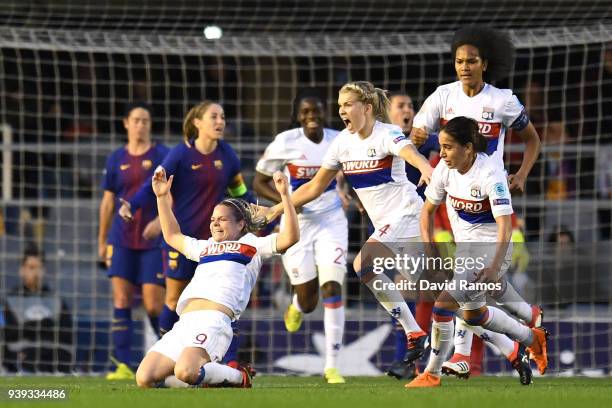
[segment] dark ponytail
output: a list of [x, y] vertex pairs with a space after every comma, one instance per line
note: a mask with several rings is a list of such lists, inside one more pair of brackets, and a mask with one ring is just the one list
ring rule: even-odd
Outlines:
[[460, 116], [452, 119], [442, 126], [440, 130], [451, 136], [456, 142], [465, 147], [468, 143], [472, 143], [475, 153], [481, 153], [486, 152], [488, 147], [488, 141], [479, 131], [479, 127], [477, 122], [470, 118]]

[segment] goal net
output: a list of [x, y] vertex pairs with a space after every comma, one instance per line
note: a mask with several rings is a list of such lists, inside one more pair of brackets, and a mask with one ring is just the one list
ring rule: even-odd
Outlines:
[[[182, 120], [189, 108], [204, 98], [221, 102], [229, 122], [225, 137], [238, 152], [249, 185], [257, 159], [274, 136], [288, 127], [292, 100], [301, 87], [315, 87], [325, 96], [328, 127], [342, 128], [337, 113], [337, 92], [346, 81], [367, 80], [389, 90], [409, 92], [418, 106], [437, 86], [455, 79], [447, 41], [461, 21], [486, 22], [508, 29], [519, 51], [511, 76], [496, 85], [513, 89], [526, 107], [543, 140], [542, 155], [529, 178], [526, 195], [514, 198], [515, 210], [523, 221], [530, 257], [528, 265], [512, 277], [529, 301], [545, 305], [547, 326], [553, 334], [550, 347], [552, 372], [603, 375], [612, 367], [611, 267], [612, 121], [612, 26], [606, 20], [611, 8], [604, 2], [537, 2], [518, 2], [531, 11], [525, 15], [507, 1], [496, 1], [489, 14], [486, 1], [467, 2], [464, 8], [449, 2], [380, 2], [361, 1], [316, 2], [319, 14], [304, 11], [297, 1], [294, 9], [279, 6], [278, 2], [208, 2], [200, 8], [188, 1], [154, 2], [147, 8], [137, 1], [122, 7], [123, 2], [58, 1], [41, 7], [8, 1], [0, 6], [3, 24], [0, 29], [0, 120], [3, 140], [0, 257], [0, 298], [6, 300], [18, 284], [22, 250], [33, 240], [45, 249], [46, 282], [63, 298], [72, 313], [69, 350], [72, 368], [90, 374], [109, 369], [109, 327], [112, 305], [109, 281], [97, 263], [96, 249], [101, 176], [107, 154], [126, 142], [120, 120], [125, 103], [142, 99], [152, 104], [154, 138], [171, 146], [180, 140]], [[292, 336], [285, 331], [282, 316], [290, 298], [288, 281], [277, 259], [265, 265], [248, 309], [240, 322], [242, 358], [252, 361], [260, 372], [320, 373], [323, 359], [322, 311], [307, 316], [302, 330]], [[384, 371], [393, 358], [390, 321], [349, 268], [346, 287], [347, 320], [341, 370], [347, 374], [374, 375]], [[350, 212], [350, 251], [353, 257], [367, 236], [367, 223], [354, 211]], [[519, 165], [523, 145], [509, 136], [506, 159], [509, 170]], [[562, 230], [574, 238], [557, 257], [550, 258], [551, 251], [559, 249], [548, 242]], [[506, 373], [510, 370], [491, 350], [486, 357], [486, 371]], [[219, 24], [226, 35], [212, 42], [201, 35], [203, 25]], [[148, 329], [141, 317], [135, 345], [144, 344]], [[135, 346], [133, 359], [136, 364], [144, 349]]]

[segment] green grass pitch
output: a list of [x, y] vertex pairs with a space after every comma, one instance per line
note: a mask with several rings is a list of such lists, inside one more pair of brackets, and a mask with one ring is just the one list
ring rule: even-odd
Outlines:
[[[344, 385], [328, 385], [319, 377], [256, 376], [253, 389], [163, 389], [139, 390], [133, 382], [108, 382], [102, 378], [80, 377], [3, 377], [0, 381], [0, 407], [34, 407], [53, 406], [57, 407], [112, 408], [160, 407], [175, 408], [193, 407], [204, 408], [210, 407], [259, 408], [281, 407], [298, 408], [348, 407], [387, 408], [445, 407], [454, 408], [462, 407], [523, 408], [529, 407], [552, 408], [566, 407], [579, 408], [612, 406], [612, 379], [538, 377], [530, 387], [521, 386], [516, 378], [502, 377], [483, 377], [473, 378], [468, 381], [443, 377], [443, 386], [435, 389], [408, 390], [403, 387], [404, 383], [387, 377], [350, 377]], [[28, 389], [61, 388], [68, 391], [67, 400], [51, 402], [12, 401], [7, 398], [7, 389]]]

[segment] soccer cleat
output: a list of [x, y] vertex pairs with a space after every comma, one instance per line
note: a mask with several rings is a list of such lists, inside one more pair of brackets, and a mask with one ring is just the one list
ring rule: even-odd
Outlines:
[[456, 353], [455, 352], [449, 361], [445, 361], [442, 365], [441, 372], [445, 375], [450, 375], [467, 380], [470, 376], [470, 366], [469, 361], [471, 357]]
[[116, 361], [117, 368], [114, 372], [110, 372], [106, 375], [106, 379], [111, 381], [120, 380], [135, 380], [135, 374], [126, 364]]
[[542, 375], [545, 374], [548, 365], [547, 352], [547, 340], [549, 333], [542, 327], [537, 328], [531, 328], [534, 338], [533, 342], [531, 346], [526, 349], [530, 354], [530, 358], [534, 360], [536, 363], [538, 370]]
[[403, 361], [408, 364], [412, 363], [422, 357], [425, 351], [429, 346], [428, 341], [428, 337], [425, 332], [421, 331], [422, 332], [415, 332], [407, 334], [407, 350]]
[[252, 388], [252, 384], [251, 369], [250, 365], [246, 364], [248, 365], [241, 365], [237, 370], [241, 371], [242, 377], [242, 382], [239, 384], [234, 385], [234, 388]]
[[520, 383], [523, 385], [528, 385], [532, 383], [532, 371], [529, 362], [529, 358], [525, 351], [524, 346], [515, 343], [515, 351], [508, 357], [513, 367], [519, 375]]
[[532, 328], [537, 327], [541, 327], [543, 321], [543, 317], [544, 313], [542, 308], [540, 306], [536, 305], [531, 305], [532, 311], [532, 320], [528, 323], [528, 327]]
[[414, 379], [410, 382], [405, 385], [405, 388], [420, 388], [433, 387], [437, 387], [441, 385], [441, 381], [439, 376], [432, 375], [427, 371], [421, 374], [420, 374]]
[[293, 333], [298, 331], [302, 323], [303, 313], [298, 310], [293, 304], [290, 304], [285, 312], [284, 317], [285, 326], [288, 332]]
[[324, 370], [324, 376], [328, 384], [343, 384], [346, 382], [345, 380], [339, 372], [337, 368], [328, 368]]
[[405, 379], [409, 380], [414, 378], [418, 375], [418, 370], [415, 364], [411, 363], [406, 363], [402, 361], [394, 361], [391, 365], [386, 373], [387, 375], [395, 378], [398, 380]]

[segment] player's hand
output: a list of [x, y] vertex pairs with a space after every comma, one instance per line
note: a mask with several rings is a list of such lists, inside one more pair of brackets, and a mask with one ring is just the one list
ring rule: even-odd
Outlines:
[[491, 267], [486, 267], [476, 274], [476, 278], [475, 282], [484, 283], [494, 283], [498, 281], [498, 274], [499, 268]]
[[417, 187], [419, 187], [423, 185], [429, 185], [432, 175], [434, 169], [428, 164], [426, 165], [428, 166], [421, 166], [423, 167], [418, 170], [421, 172], [421, 176], [418, 184]]
[[410, 134], [410, 138], [412, 142], [417, 148], [424, 144], [427, 140], [428, 136], [427, 132], [423, 129], [417, 128], [413, 128]]
[[124, 221], [129, 222], [133, 220], [133, 215], [131, 211], [131, 206], [129, 202], [122, 198], [119, 198], [121, 205], [118, 212], [120, 216]]
[[153, 192], [155, 193], [156, 197], [160, 197], [164, 196], [168, 194], [171, 188], [173, 180], [174, 174], [167, 179], [165, 170], [162, 166], [158, 166], [153, 175], [152, 180], [152, 184]]
[[510, 192], [519, 193], [521, 194], [524, 193], [526, 178], [523, 176], [517, 173], [518, 174], [512, 174], [508, 176], [508, 180], [509, 188]]
[[161, 225], [158, 217], [148, 223], [145, 227], [142, 234], [143, 238], [147, 240], [151, 240], [157, 237], [158, 237], [161, 232]]
[[273, 175], [273, 179], [275, 186], [276, 189], [280, 195], [288, 195], [288, 187], [289, 183], [287, 178], [286, 175], [279, 171], [276, 171]]
[[106, 242], [100, 242], [102, 243], [98, 243], [98, 259], [99, 259], [98, 263], [100, 267], [104, 269], [108, 269], [109, 266], [110, 268], [110, 259], [107, 259], [107, 246]]

